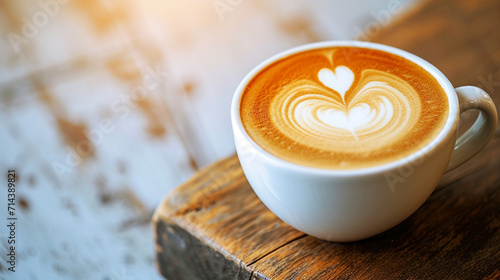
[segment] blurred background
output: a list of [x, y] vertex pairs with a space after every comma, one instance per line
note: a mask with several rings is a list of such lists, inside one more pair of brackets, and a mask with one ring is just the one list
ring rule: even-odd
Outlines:
[[[230, 124], [229, 109], [233, 92], [244, 75], [264, 59], [287, 48], [311, 42], [338, 39], [366, 39], [377, 34], [383, 26], [395, 21], [421, 2], [408, 0], [299, 1], [227, 0], [132, 0], [120, 1], [98, 0], [50, 0], [28, 1], [0, 0], [0, 172], [15, 169], [18, 176], [16, 192], [17, 238], [17, 258], [16, 273], [7, 272], [5, 261], [0, 262], [0, 279], [163, 279], [156, 270], [151, 217], [156, 207], [172, 189], [184, 182], [198, 170], [235, 152]], [[0, 226], [0, 254], [6, 258], [8, 234], [4, 226]], [[0, 199], [1, 225], [6, 221], [7, 192], [3, 187]]]

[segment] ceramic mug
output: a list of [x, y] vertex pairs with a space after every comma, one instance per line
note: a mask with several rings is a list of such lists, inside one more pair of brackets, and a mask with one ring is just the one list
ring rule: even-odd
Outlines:
[[[495, 106], [490, 97], [480, 88], [469, 86], [454, 88], [447, 78], [435, 67], [426, 61], [412, 54], [396, 48], [374, 43], [355, 41], [327, 41], [296, 47], [273, 56], [256, 67], [244, 78], [236, 90], [231, 105], [231, 117], [237, 153], [246, 178], [257, 195], [266, 206], [281, 219], [300, 231], [324, 240], [342, 242], [354, 241], [367, 238], [387, 230], [403, 221], [418, 209], [434, 190], [444, 173], [460, 165], [478, 153], [488, 142], [494, 134], [497, 124], [497, 114]], [[285, 161], [265, 151], [250, 138], [242, 124], [239, 107], [242, 94], [249, 81], [260, 71], [275, 61], [292, 54], [308, 50], [336, 46], [349, 46], [376, 49], [403, 57], [415, 63], [434, 76], [448, 96], [449, 114], [443, 129], [427, 146], [410, 156], [385, 164], [369, 168], [345, 170], [322, 169], [303, 166]], [[477, 109], [481, 112], [473, 126], [457, 139], [458, 126], [460, 114], [470, 109]]]

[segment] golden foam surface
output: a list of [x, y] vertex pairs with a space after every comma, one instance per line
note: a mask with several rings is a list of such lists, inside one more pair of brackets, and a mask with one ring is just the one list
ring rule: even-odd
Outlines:
[[247, 86], [241, 100], [240, 111], [243, 124], [252, 139], [265, 150], [276, 156], [291, 162], [307, 166], [332, 169], [348, 169], [369, 167], [393, 161], [411, 154], [422, 148], [436, 136], [444, 125], [448, 114], [446, 94], [435, 79], [419, 66], [403, 58], [380, 51], [351, 47], [338, 47], [308, 51], [293, 55], [269, 65], [253, 78]]

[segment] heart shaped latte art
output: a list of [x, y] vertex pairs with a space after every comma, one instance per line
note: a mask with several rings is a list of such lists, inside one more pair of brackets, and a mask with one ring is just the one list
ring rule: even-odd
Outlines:
[[346, 152], [357, 151], [361, 148], [369, 146], [373, 149], [375, 144], [381, 145], [396, 141], [402, 137], [416, 122], [420, 115], [420, 106], [410, 106], [410, 101], [414, 102], [419, 99], [417, 92], [402, 79], [389, 73], [376, 70], [364, 70], [357, 84], [353, 85], [355, 78], [354, 74], [347, 66], [338, 66], [333, 70], [325, 68], [318, 70], [318, 82], [311, 80], [299, 80], [292, 83], [280, 92], [273, 100], [271, 111], [272, 120], [275, 125], [283, 134], [304, 145], [322, 149], [335, 151], [341, 149]]

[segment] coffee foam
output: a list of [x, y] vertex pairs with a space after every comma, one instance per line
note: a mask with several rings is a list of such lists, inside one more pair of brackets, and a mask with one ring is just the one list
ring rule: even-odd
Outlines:
[[243, 125], [254, 141], [270, 153], [289, 161], [303, 165], [322, 168], [344, 169], [368, 167], [389, 162], [416, 152], [432, 140], [443, 127], [447, 116], [447, 99], [446, 94], [435, 79], [419, 66], [398, 56], [375, 50], [347, 47], [339, 47], [309, 51], [288, 57], [272, 64], [255, 76], [246, 88], [241, 100], [240, 109]]

